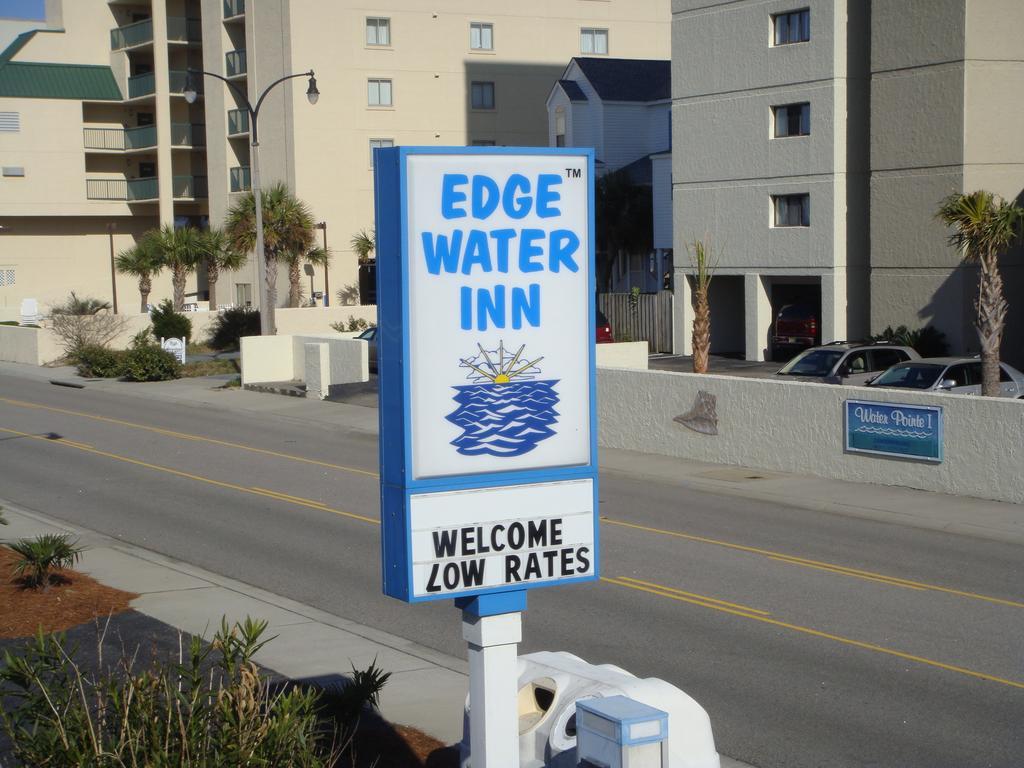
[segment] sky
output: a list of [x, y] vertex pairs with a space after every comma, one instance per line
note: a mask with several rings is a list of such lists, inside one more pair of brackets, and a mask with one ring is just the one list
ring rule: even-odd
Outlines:
[[0, 0], [0, 18], [17, 19], [40, 20], [45, 19], [44, 0]]

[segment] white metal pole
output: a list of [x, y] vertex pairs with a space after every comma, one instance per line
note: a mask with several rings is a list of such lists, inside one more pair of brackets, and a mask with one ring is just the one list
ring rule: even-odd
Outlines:
[[517, 612], [479, 617], [463, 611], [463, 637], [467, 641], [470, 673], [470, 760], [472, 768], [519, 768], [517, 644], [522, 640], [521, 613]]

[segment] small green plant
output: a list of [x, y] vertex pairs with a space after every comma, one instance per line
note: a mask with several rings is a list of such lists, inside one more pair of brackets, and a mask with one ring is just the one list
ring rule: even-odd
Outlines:
[[121, 350], [114, 350], [98, 345], [86, 345], [79, 350], [76, 356], [77, 371], [79, 375], [88, 378], [115, 378], [123, 376], [125, 352]]
[[351, 332], [362, 331], [374, 326], [375, 324], [369, 322], [362, 318], [357, 318], [350, 314], [347, 321], [339, 321], [331, 324], [331, 328], [338, 332]]
[[184, 643], [178, 659], [172, 662], [157, 660], [146, 669], [138, 669], [140, 654], [126, 649], [116, 664], [101, 663], [97, 674], [85, 674], [76, 662], [77, 649], [67, 648], [64, 634], [37, 635], [18, 655], [6, 650], [0, 670], [0, 695], [6, 706], [0, 709], [0, 726], [9, 741], [16, 765], [85, 766], [92, 768], [122, 768], [126, 766], [180, 766], [184, 768], [224, 768], [242, 766], [325, 768], [337, 764], [365, 708], [374, 706], [388, 677], [373, 664], [365, 671], [353, 670], [353, 682], [341, 690], [325, 692], [299, 685], [272, 685], [252, 658], [270, 639], [264, 638], [268, 622], [249, 619], [230, 627], [225, 619], [209, 645], [196, 637]]
[[181, 377], [181, 365], [173, 354], [163, 350], [153, 339], [146, 330], [137, 334], [132, 341], [131, 348], [124, 354], [123, 365], [123, 377], [130, 381], [146, 382], [172, 380]]
[[192, 328], [191, 320], [183, 314], [175, 311], [172, 302], [166, 298], [160, 305], [151, 312], [152, 334], [156, 339], [167, 338], [183, 338], [187, 340], [191, 338]]
[[51, 307], [51, 315], [48, 322], [50, 328], [59, 341], [67, 359], [74, 363], [81, 349], [86, 346], [107, 346], [124, 331], [127, 322], [123, 316], [112, 314], [108, 303], [98, 299], [77, 296], [73, 291], [67, 300]]
[[77, 562], [83, 550], [76, 542], [71, 542], [69, 534], [44, 534], [31, 539], [22, 539], [8, 545], [20, 558], [15, 562], [13, 575], [23, 580], [24, 585], [34, 588], [46, 590], [58, 580], [55, 571], [69, 568]]
[[216, 350], [238, 349], [240, 345], [240, 338], [247, 336], [259, 336], [261, 332], [259, 311], [254, 309], [240, 307], [221, 311], [210, 328], [209, 346]]

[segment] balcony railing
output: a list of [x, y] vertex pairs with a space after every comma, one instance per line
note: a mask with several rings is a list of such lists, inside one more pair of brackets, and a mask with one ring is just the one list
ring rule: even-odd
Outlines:
[[228, 110], [228, 136], [244, 135], [249, 133], [249, 115], [248, 110], [236, 109]]
[[[183, 94], [188, 83], [188, 72], [181, 70], [171, 70], [169, 73], [169, 91], [173, 94]], [[194, 86], [199, 94], [203, 94], [203, 87], [202, 78], [197, 77]]]
[[144, 20], [110, 30], [111, 50], [118, 50], [153, 42], [153, 24], [152, 19]]
[[135, 202], [153, 200], [157, 200], [159, 196], [158, 187], [158, 181], [156, 177], [149, 177], [136, 179], [86, 179], [87, 199]]
[[230, 169], [230, 191], [233, 193], [251, 191], [251, 185], [250, 167], [246, 166], [234, 167]]
[[[110, 31], [111, 50], [119, 50], [152, 43], [154, 38], [152, 18], [115, 28]], [[201, 20], [195, 18], [167, 17], [167, 38], [169, 42], [200, 42], [202, 38]]]
[[171, 128], [171, 142], [172, 146], [181, 147], [198, 147], [205, 146], [205, 124], [172, 123]]
[[172, 181], [173, 189], [172, 194], [175, 199], [192, 199], [205, 198], [208, 196], [207, 187], [207, 177], [201, 176], [181, 175], [183, 176], [174, 176]]
[[245, 74], [247, 70], [246, 57], [246, 50], [238, 50], [230, 51], [225, 54], [226, 66], [226, 73], [227, 77], [239, 76]]
[[155, 74], [151, 72], [133, 76], [128, 78], [128, 95], [129, 99], [141, 97], [155, 93]]
[[135, 150], [155, 147], [157, 144], [157, 133], [155, 125], [128, 128], [124, 132], [124, 142], [126, 150]]
[[169, 42], [184, 42], [189, 43], [202, 41], [202, 33], [201, 20], [197, 18], [168, 17], [167, 22], [167, 36]]
[[224, 0], [223, 5], [223, 15], [225, 20], [244, 15], [245, 11], [245, 0]]
[[84, 130], [84, 148], [96, 150], [125, 150], [125, 133], [124, 129], [116, 128], [90, 128], [86, 127]]

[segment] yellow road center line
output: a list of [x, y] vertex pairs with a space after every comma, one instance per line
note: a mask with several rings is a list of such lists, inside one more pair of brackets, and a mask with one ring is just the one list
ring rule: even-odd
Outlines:
[[770, 612], [743, 605], [721, 600], [707, 596], [678, 589], [625, 576], [619, 576], [620, 580], [653, 588], [661, 591], [684, 596], [711, 603], [723, 605], [752, 613], [769, 616]]
[[8, 398], [0, 398], [0, 402], [19, 407], [43, 410], [129, 427], [179, 439], [202, 442], [309, 464], [377, 478], [379, 473], [304, 457], [193, 434], [180, 432], [110, 417]]
[[843, 644], [899, 658], [924, 665], [1024, 690], [1024, 682], [1011, 680], [918, 656], [890, 648], [829, 633], [803, 626], [703, 601], [695, 600], [675, 595], [663, 590], [667, 588], [654, 589], [614, 579], [602, 577], [601, 581], [700, 606], [813, 636], [834, 641]]
[[261, 493], [269, 494], [286, 500], [293, 501], [308, 505], [317, 506], [328, 510], [332, 510], [329, 506], [322, 502], [307, 498], [284, 493], [279, 491], [253, 486], [251, 490]]
[[823, 571], [851, 577], [919, 591], [926, 591], [924, 587], [914, 585], [895, 578], [870, 576], [854, 572], [848, 569], [840, 567], [831, 567], [803, 562], [794, 558], [778, 556], [773, 556], [769, 559], [779, 562]]
[[340, 516], [380, 525], [377, 519], [328, 507], [318, 502], [280, 495], [275, 492], [257, 490], [232, 483], [218, 480], [151, 463], [63, 440], [52, 440], [43, 436], [0, 427], [0, 431], [52, 444], [61, 445], [85, 452], [172, 475], [248, 494], [261, 496], [289, 503], [305, 506], [322, 511], [328, 511]]
[[718, 546], [739, 551], [765, 556], [772, 559], [780, 558], [795, 564], [819, 567], [829, 570], [842, 571], [851, 575], [870, 577], [905, 587], [913, 587], [1018, 608], [1024, 608], [1024, 602], [1015, 601], [891, 576], [883, 574], [800, 557], [755, 547], [700, 536], [602, 517], [601, 522], [609, 525], [644, 531], [650, 533]]

